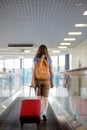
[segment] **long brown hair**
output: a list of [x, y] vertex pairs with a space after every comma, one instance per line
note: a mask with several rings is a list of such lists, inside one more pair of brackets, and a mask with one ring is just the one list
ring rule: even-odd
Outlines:
[[40, 58], [44, 55], [46, 59], [50, 58], [50, 56], [48, 52], [47, 46], [43, 44], [41, 45], [40, 45], [35, 56], [36, 57]]

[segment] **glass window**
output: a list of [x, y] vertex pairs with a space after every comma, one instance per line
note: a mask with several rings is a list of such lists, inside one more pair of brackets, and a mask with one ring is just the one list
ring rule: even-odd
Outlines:
[[25, 60], [24, 58], [22, 62], [23, 66], [23, 84], [25, 85], [29, 85], [31, 83], [32, 73], [33, 63], [33, 59], [31, 58], [25, 58]]
[[51, 57], [52, 61], [53, 68], [56, 72], [57, 71], [58, 65], [58, 56], [53, 56]]
[[54, 76], [53, 81], [54, 79], [53, 83], [54, 81], [54, 86], [57, 87], [59, 82], [59, 78], [57, 73], [58, 71], [58, 56], [52, 56], [51, 59], [52, 59], [52, 63]]
[[13, 67], [13, 59], [6, 59], [5, 62], [5, 68], [8, 69], [12, 69]]
[[14, 64], [13, 68], [18, 69], [20, 69], [20, 59], [14, 59]]
[[3, 67], [3, 60], [0, 60], [0, 71], [2, 71]]
[[69, 58], [69, 66], [71, 70], [72, 68], [72, 55], [70, 53]]
[[33, 59], [31, 58], [26, 58], [22, 61], [25, 61], [23, 62], [24, 68], [32, 68]]
[[59, 71], [64, 71], [65, 69], [65, 55], [59, 55]]

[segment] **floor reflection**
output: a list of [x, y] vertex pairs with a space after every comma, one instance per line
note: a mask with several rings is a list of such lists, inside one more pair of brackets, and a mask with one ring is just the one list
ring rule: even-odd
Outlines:
[[54, 90], [51, 90], [51, 94], [57, 98], [59, 102], [63, 107], [65, 110], [66, 108], [66, 110], [73, 118], [73, 119], [77, 120], [82, 124], [83, 124], [84, 127], [87, 128], [87, 99], [84, 98], [83, 100], [79, 95], [75, 94], [71, 94], [73, 93], [69, 94], [67, 90], [68, 89], [61, 87], [57, 87], [59, 88], [54, 88]]

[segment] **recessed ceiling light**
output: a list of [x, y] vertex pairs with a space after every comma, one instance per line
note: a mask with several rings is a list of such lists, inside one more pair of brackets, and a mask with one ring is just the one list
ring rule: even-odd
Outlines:
[[24, 50], [25, 53], [30, 53], [30, 50]]
[[20, 59], [21, 59], [25, 58], [22, 56], [17, 57]]
[[75, 41], [77, 39], [73, 38], [64, 38], [64, 41]]
[[0, 57], [1, 58], [3, 58], [2, 54]]
[[62, 49], [66, 49], [68, 47], [66, 46], [58, 46], [58, 48]]
[[83, 33], [81, 32], [69, 32], [68, 35], [81, 35]]
[[61, 51], [57, 50], [54, 50], [51, 52], [55, 53], [59, 53]]
[[78, 27], [87, 27], [87, 24], [76, 24], [73, 26]]
[[60, 43], [60, 45], [71, 45], [71, 43]]
[[87, 11], [86, 10], [83, 14], [83, 15], [87, 15]]

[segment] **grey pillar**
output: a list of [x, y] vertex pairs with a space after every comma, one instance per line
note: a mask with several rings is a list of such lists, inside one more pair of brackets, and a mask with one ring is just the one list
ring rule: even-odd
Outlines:
[[65, 57], [65, 70], [69, 70], [69, 54], [66, 54]]

